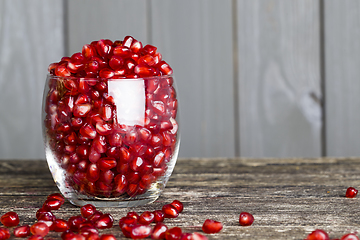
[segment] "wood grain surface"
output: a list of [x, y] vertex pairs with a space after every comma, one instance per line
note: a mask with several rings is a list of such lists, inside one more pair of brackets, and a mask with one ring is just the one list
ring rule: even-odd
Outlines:
[[[104, 208], [100, 211], [111, 213], [115, 220], [113, 228], [108, 230], [102, 230], [101, 233], [112, 233], [119, 239], [125, 239], [118, 226], [118, 221], [129, 211], [136, 211], [140, 213], [146, 210], [152, 211], [160, 208], [165, 204], [177, 199], [184, 203], [184, 211], [175, 219], [166, 219], [165, 223], [170, 227], [179, 226], [186, 232], [201, 231], [202, 224], [207, 218], [221, 221], [225, 226], [219, 234], [206, 235], [210, 239], [303, 239], [312, 231], [317, 228], [326, 230], [332, 238], [340, 238], [344, 233], [360, 232], [360, 217], [356, 210], [359, 204], [359, 198], [349, 199], [344, 197], [345, 192], [348, 186], [359, 187], [360, 183], [360, 158], [283, 159], [222, 159], [179, 159], [173, 174], [164, 192], [156, 202], [141, 207], [125, 209], [119, 208]], [[53, 181], [45, 161], [8, 161], [0, 161], [0, 215], [11, 210], [18, 212], [21, 220], [20, 224], [33, 224], [35, 219], [35, 213], [41, 206], [47, 195], [58, 191]], [[67, 202], [54, 214], [59, 218], [67, 219], [71, 216], [79, 213], [79, 208]], [[238, 219], [241, 211], [247, 211], [254, 215], [255, 220], [253, 225], [248, 227], [239, 226]], [[58, 238], [59, 233], [50, 233], [51, 237]]]

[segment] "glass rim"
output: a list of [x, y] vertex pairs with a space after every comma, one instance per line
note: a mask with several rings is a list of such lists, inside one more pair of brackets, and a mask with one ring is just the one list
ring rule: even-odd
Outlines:
[[144, 77], [132, 78], [100, 78], [84, 77], [66, 76], [68, 77], [57, 76], [50, 73], [47, 73], [47, 78], [62, 80], [67, 79], [78, 80], [97, 81], [104, 81], [109, 80], [113, 81], [136, 80], [143, 80], [160, 79], [173, 78], [174, 76], [173, 74], [169, 75], [153, 76]]

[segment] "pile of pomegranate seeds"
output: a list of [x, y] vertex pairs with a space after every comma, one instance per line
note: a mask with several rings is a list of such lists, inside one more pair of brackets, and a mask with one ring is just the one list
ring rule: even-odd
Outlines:
[[358, 190], [352, 187], [349, 187], [346, 192], [346, 195], [344, 195], [348, 198], [352, 198], [356, 197], [356, 196], [358, 192]]
[[[48, 70], [51, 76], [49, 80], [49, 89], [45, 102], [45, 125], [48, 144], [58, 164], [66, 173], [67, 177], [66, 181], [77, 191], [86, 195], [106, 198], [123, 196], [127, 198], [143, 194], [161, 177], [165, 175], [168, 163], [173, 159], [177, 140], [178, 124], [176, 120], [178, 103], [175, 90], [173, 86], [172, 69], [162, 58], [156, 47], [149, 45], [144, 46], [131, 36], [127, 36], [122, 41], [100, 40], [84, 45], [81, 52], [76, 53], [69, 57], [63, 57], [60, 62], [50, 64]], [[119, 116], [119, 104], [126, 106], [131, 105], [125, 102], [117, 103], [110, 89], [110, 82], [123, 78], [132, 79], [140, 78], [144, 79], [145, 89], [145, 106], [142, 124], [133, 124], [123, 123]]]

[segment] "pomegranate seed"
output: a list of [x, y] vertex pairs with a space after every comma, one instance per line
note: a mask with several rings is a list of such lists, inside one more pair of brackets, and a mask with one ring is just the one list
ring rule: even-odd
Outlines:
[[10, 236], [10, 231], [6, 228], [0, 227], [0, 240], [4, 240], [9, 239], [11, 235]]
[[354, 234], [347, 234], [343, 236], [342, 236], [340, 240], [359, 240], [359, 238]]
[[43, 208], [50, 211], [53, 210], [57, 210], [61, 207], [63, 202], [61, 200], [52, 198], [48, 198], [45, 202], [44, 201]]
[[94, 214], [96, 210], [96, 207], [91, 204], [87, 204], [83, 206], [80, 209], [80, 210], [82, 217], [87, 218], [88, 218]]
[[20, 221], [17, 213], [10, 211], [12, 212], [8, 212], [1, 216], [0, 220], [3, 225], [7, 227], [11, 227], [16, 226], [18, 225]]
[[240, 213], [239, 222], [241, 226], [248, 226], [252, 225], [252, 224], [254, 220], [254, 216], [247, 212], [242, 212]]
[[100, 220], [100, 218], [103, 214], [103, 213], [97, 210], [96, 210], [93, 215], [91, 215], [88, 219], [90, 222], [95, 223], [99, 218]]
[[181, 236], [182, 236], [182, 232], [181, 228], [177, 227], [172, 227], [174, 228], [168, 229], [165, 233], [165, 239], [168, 240], [180, 240]]
[[165, 218], [176, 218], [179, 214], [178, 210], [172, 205], [171, 204], [167, 204], [162, 207], [162, 211], [164, 214]]
[[117, 163], [117, 162], [115, 158], [111, 158], [107, 157], [106, 158], [102, 158], [98, 161], [98, 165], [101, 170], [104, 171], [109, 170], [116, 167]]
[[190, 233], [183, 233], [180, 239], [181, 240], [191, 240], [192, 238], [192, 234]]
[[101, 229], [111, 228], [113, 225], [114, 220], [112, 216], [110, 214], [106, 213], [107, 214], [103, 214], [95, 223], [96, 228]]
[[30, 232], [34, 235], [38, 235], [42, 237], [46, 236], [48, 234], [49, 230], [49, 229], [48, 225], [42, 222], [38, 222], [34, 224], [30, 227]]
[[128, 48], [130, 47], [124, 46], [117, 46], [113, 49], [113, 53], [116, 57], [117, 56], [125, 58], [130, 57], [131, 53], [130, 49]]
[[170, 204], [175, 207], [180, 214], [183, 210], [183, 203], [178, 200], [175, 200]]
[[166, 225], [160, 222], [158, 222], [154, 227], [151, 236], [152, 239], [165, 239], [165, 233], [167, 232], [168, 228]]
[[202, 227], [202, 230], [206, 233], [210, 234], [217, 233], [221, 231], [223, 227], [222, 223], [214, 220], [208, 219], [206, 219]]
[[155, 217], [154, 213], [147, 211], [146, 211], [142, 213], [138, 219], [138, 223], [145, 225], [149, 225], [150, 224], [154, 221], [154, 217]]
[[119, 227], [122, 229], [124, 225], [135, 225], [139, 222], [137, 222], [137, 218], [131, 216], [127, 216], [122, 218], [119, 220]]
[[47, 198], [48, 199], [56, 199], [61, 201], [61, 204], [64, 204], [65, 200], [65, 198], [59, 193], [52, 193], [54, 194], [50, 194]]
[[68, 219], [68, 225], [70, 230], [74, 232], [78, 232], [80, 228], [81, 224], [82, 224], [87, 221], [86, 220], [86, 219], [79, 215], [75, 216], [73, 216]]
[[48, 227], [51, 228], [55, 219], [56, 219], [54, 215], [50, 212], [45, 212], [41, 214], [40, 214], [38, 218], [38, 222], [42, 222], [46, 224], [47, 224]]
[[96, 51], [94, 47], [88, 44], [85, 44], [82, 49], [82, 55], [86, 58], [90, 58], [96, 55]]
[[348, 198], [352, 198], [356, 197], [356, 196], [358, 192], [358, 190], [352, 187], [349, 187], [346, 192], [346, 195], [344, 195]]
[[28, 225], [23, 225], [25, 226], [20, 226], [15, 228], [13, 232], [13, 233], [15, 237], [24, 238], [30, 235], [30, 226]]
[[154, 213], [154, 222], [158, 223], [159, 222], [163, 222], [165, 217], [164, 218], [164, 213], [160, 210], [156, 210], [152, 213]]
[[100, 56], [103, 57], [107, 58], [110, 54], [112, 50], [112, 44], [113, 44], [110, 40], [106, 39], [102, 39], [98, 41], [97, 40], [96, 49], [97, 51]]
[[325, 231], [318, 229], [315, 230], [307, 236], [307, 240], [329, 240], [329, 236], [328, 235]]
[[165, 75], [171, 75], [173, 72], [172, 68], [164, 61], [160, 61], [157, 65], [158, 69]]
[[89, 233], [86, 238], [86, 240], [99, 240], [100, 238], [98, 234], [93, 233]]
[[152, 232], [152, 228], [150, 226], [146, 225], [135, 225], [131, 230], [130, 235], [132, 239], [140, 239], [145, 238], [149, 236], [150, 236], [151, 232]]
[[155, 46], [149, 45], [145, 45], [147, 46], [144, 46], [141, 52], [142, 55], [149, 55], [147, 54], [151, 55], [154, 55], [156, 52], [157, 48]]
[[207, 240], [209, 239], [205, 236], [199, 233], [195, 232], [191, 235], [191, 240]]
[[38, 235], [33, 235], [29, 237], [28, 236], [27, 240], [43, 240], [44, 238], [42, 236]]
[[100, 236], [100, 240], [116, 240], [115, 236], [111, 234], [104, 234]]
[[138, 213], [131, 211], [133, 212], [128, 212], [126, 216], [128, 217], [135, 218], [137, 220], [138, 220], [140, 216], [139, 217]]
[[79, 233], [85, 237], [88, 237], [86, 236], [90, 235], [90, 233], [97, 234], [98, 236], [99, 232], [94, 226], [83, 225], [85, 226], [81, 226], [79, 230]]
[[66, 220], [62, 219], [55, 219], [51, 228], [52, 231], [59, 232], [64, 232], [68, 230], [69, 228], [68, 222]]

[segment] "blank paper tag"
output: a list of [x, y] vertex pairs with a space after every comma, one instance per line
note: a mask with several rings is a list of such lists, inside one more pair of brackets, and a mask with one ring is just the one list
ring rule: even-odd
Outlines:
[[145, 93], [145, 87], [144, 80], [130, 79], [122, 80], [121, 78], [116, 80], [108, 80], [108, 94], [113, 97], [115, 102], [117, 114], [117, 119], [119, 124], [123, 124], [131, 126], [136, 125], [144, 126], [145, 108], [146, 104]]

